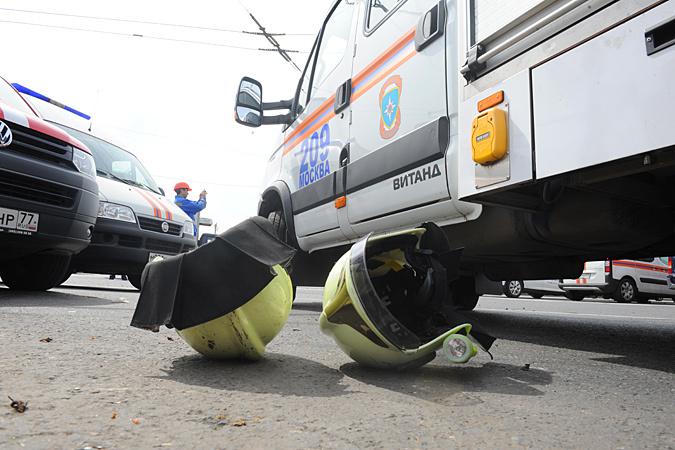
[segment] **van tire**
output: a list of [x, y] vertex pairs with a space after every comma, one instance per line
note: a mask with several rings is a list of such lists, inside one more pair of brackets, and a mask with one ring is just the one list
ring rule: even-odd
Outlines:
[[64, 284], [70, 277], [73, 273], [69, 270], [67, 270], [65, 274], [57, 285], [58, 286], [60, 286]]
[[[288, 245], [292, 245], [288, 241], [288, 232], [283, 211], [279, 210], [276, 210], [269, 213], [267, 218], [271, 223], [277, 235], [280, 240]], [[291, 279], [293, 279], [292, 275], [293, 271], [292, 260], [284, 267]], [[292, 280], [293, 297], [293, 301], [295, 300], [297, 288], [296, 284]]]
[[453, 282], [451, 287], [452, 291], [452, 301], [456, 309], [463, 311], [470, 311], [474, 310], [478, 303], [479, 297], [475, 290], [475, 281], [473, 277], [461, 277], [454, 282]]
[[127, 274], [127, 278], [130, 284], [135, 288], [140, 291], [142, 288], [141, 278], [141, 274]]
[[584, 299], [585, 298], [585, 294], [581, 292], [571, 291], [565, 291], [564, 296], [568, 299], [574, 301], [580, 301]]
[[276, 210], [269, 213], [267, 218], [271, 223], [279, 239], [285, 243], [288, 243], [287, 236], [287, 229], [283, 212], [284, 211]]
[[508, 280], [504, 282], [503, 289], [505, 295], [510, 298], [517, 298], [521, 296], [523, 292], [523, 282], [518, 280]]
[[0, 276], [5, 284], [12, 290], [35, 291], [44, 291], [59, 285], [62, 281], [69, 270], [71, 255], [55, 255], [45, 254], [43, 255], [32, 255], [11, 261], [0, 268]]
[[634, 281], [631, 278], [625, 277], [619, 283], [613, 297], [616, 302], [621, 303], [630, 303], [637, 300], [639, 296], [639, 293]]

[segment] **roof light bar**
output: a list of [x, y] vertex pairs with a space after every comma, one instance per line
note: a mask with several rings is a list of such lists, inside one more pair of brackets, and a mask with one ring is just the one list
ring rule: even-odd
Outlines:
[[70, 112], [87, 120], [91, 120], [92, 117], [73, 108], [63, 104], [44, 95], [30, 89], [18, 83], [12, 83], [15, 89], [21, 93], [34, 97], [54, 105], [65, 110]]

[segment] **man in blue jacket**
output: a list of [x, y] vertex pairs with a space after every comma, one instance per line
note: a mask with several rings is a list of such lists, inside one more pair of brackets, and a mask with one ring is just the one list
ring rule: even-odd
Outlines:
[[195, 235], [197, 235], [198, 224], [195, 218], [195, 215], [204, 209], [207, 203], [206, 198], [207, 193], [204, 189], [200, 194], [200, 197], [198, 201], [192, 201], [187, 199], [188, 193], [191, 189], [187, 183], [183, 182], [178, 182], [174, 188], [176, 194], [175, 203], [178, 206], [193, 220], [195, 229]]

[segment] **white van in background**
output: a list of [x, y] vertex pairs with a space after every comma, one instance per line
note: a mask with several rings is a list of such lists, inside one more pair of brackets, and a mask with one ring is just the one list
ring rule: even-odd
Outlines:
[[85, 250], [72, 258], [69, 270], [61, 282], [65, 282], [70, 275], [76, 272], [126, 275], [133, 286], [140, 289], [142, 271], [148, 261], [158, 256], [169, 256], [189, 251], [197, 247], [194, 223], [174, 202], [166, 198], [163, 191], [137, 157], [130, 152], [86, 130], [90, 127], [89, 116], [21, 85], [13, 84], [29, 103], [34, 106], [44, 119], [85, 143], [90, 148], [96, 164], [97, 181], [99, 186], [99, 205], [98, 216], [90, 244]]
[[581, 276], [576, 279], [564, 279], [560, 285], [568, 299], [579, 301], [586, 297], [599, 296], [606, 298], [611, 298], [620, 303], [627, 303], [635, 301], [639, 303], [647, 303], [651, 299], [666, 298], [664, 297], [675, 298], [675, 276], [673, 272], [673, 257], [657, 257], [635, 260], [611, 260], [586, 262]]
[[70, 272], [113, 274], [124, 274], [135, 288], [141, 289], [141, 273], [148, 261], [158, 256], [169, 256], [189, 251], [197, 247], [194, 223], [177, 205], [167, 199], [147, 170], [133, 154], [117, 146], [86, 132], [54, 123], [68, 133], [85, 143], [90, 148], [96, 162], [100, 204], [98, 216], [90, 245], [72, 259]]

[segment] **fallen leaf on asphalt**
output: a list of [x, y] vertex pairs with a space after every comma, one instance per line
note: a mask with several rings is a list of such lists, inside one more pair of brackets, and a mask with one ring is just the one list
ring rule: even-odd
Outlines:
[[233, 422], [232, 421], [232, 426], [239, 427], [246, 426], [247, 424], [247, 423], [244, 419], [240, 419]]
[[40, 342], [47, 343], [52, 342], [53, 340], [52, 338], [48, 337], [40, 339]]
[[167, 340], [171, 341], [175, 341], [173, 340], [175, 339], [169, 336], [167, 336]]
[[11, 402], [10, 406], [19, 413], [23, 413], [27, 408], [28, 406], [28, 402], [25, 402], [21, 400], [15, 400], [12, 398], [8, 396], [8, 397], [11, 401]]
[[172, 443], [171, 442], [168, 442], [160, 444], [160, 447], [171, 447], [172, 445]]
[[525, 371], [529, 371], [530, 369], [530, 365], [528, 362], [526, 365], [525, 363], [523, 367], [521, 367], [521, 370]]
[[131, 422], [135, 425], [139, 425], [141, 422], [142, 421], [138, 418], [134, 418], [130, 420], [132, 421]]
[[111, 416], [111, 419], [114, 420], [117, 418], [117, 412], [113, 412]]

